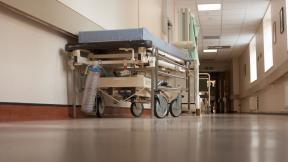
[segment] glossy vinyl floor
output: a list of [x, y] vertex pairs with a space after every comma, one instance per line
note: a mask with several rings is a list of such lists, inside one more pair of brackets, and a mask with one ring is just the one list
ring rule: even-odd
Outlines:
[[156, 119], [132, 119], [128, 118], [124, 119], [93, 119], [77, 120], [5, 123], [0, 123], [0, 162], [288, 162], [288, 116], [258, 115], [206, 115], [200, 117], [190, 116], [186, 116], [178, 118], [167, 118], [162, 120]]

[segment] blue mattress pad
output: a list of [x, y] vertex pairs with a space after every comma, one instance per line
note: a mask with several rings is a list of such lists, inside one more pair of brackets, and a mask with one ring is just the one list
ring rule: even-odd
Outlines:
[[[138, 28], [134, 29], [130, 29], [114, 30], [90, 31], [80, 32], [79, 35], [79, 40], [78, 42], [80, 45], [83, 44], [89, 45], [91, 43], [100, 43], [105, 46], [105, 43], [115, 44], [120, 45], [116, 43], [118, 42], [134, 43], [146, 44], [144, 47], [149, 46], [148, 44], [152, 43], [151, 45], [168, 54], [180, 59], [184, 60], [188, 60], [188, 52], [183, 51], [170, 44], [165, 42], [159, 38], [155, 36], [146, 29], [144, 28]], [[125, 45], [123, 48], [129, 47], [129, 45]]]

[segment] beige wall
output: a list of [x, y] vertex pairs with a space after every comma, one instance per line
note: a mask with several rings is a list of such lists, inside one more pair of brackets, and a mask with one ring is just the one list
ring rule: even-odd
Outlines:
[[133, 27], [138, 26], [138, 0], [104, 0], [106, 1], [100, 0], [80, 0], [82, 1], [76, 0], [57, 0], [68, 6], [80, 14], [95, 22], [101, 26], [106, 29], [129, 28]]
[[139, 27], [144, 27], [157, 36], [161, 38], [163, 38], [162, 31], [162, 0], [140, 0], [140, 10], [139, 23], [140, 21]]
[[0, 102], [34, 103], [49, 104], [67, 104], [68, 100], [67, 79], [66, 61], [62, 51], [67, 42], [67, 38], [40, 25], [15, 14], [1, 7], [0, 8], [0, 24], [1, 28], [0, 33], [1, 37], [0, 38], [0, 74], [1, 78], [0, 83]]
[[0, 5], [12, 7], [14, 9], [18, 10], [22, 13], [24, 13], [43, 23], [51, 25], [57, 28], [62, 31], [74, 34], [78, 34], [79, 31], [84, 30], [97, 30], [101, 29], [98, 25], [85, 17], [79, 14], [73, 10], [56, 0], [5, 0], [1, 0]]
[[[173, 26], [172, 31], [172, 33], [170, 33], [170, 42], [174, 42], [177, 41], [176, 36], [175, 36], [177, 31], [176, 27], [177, 25], [175, 21], [175, 16], [177, 16], [175, 12], [175, 0], [167, 0], [162, 0], [163, 6], [163, 10], [162, 8], [163, 14], [163, 20], [167, 20], [167, 18], [169, 19]], [[162, 30], [163, 34], [162, 36], [163, 40], [164, 40], [168, 41], [168, 34], [167, 26], [162, 24], [163, 32]], [[166, 1], [166, 11], [165, 8], [165, 2]], [[163, 22], [166, 23], [168, 22]]]
[[233, 99], [232, 106], [234, 112], [239, 112], [240, 110], [239, 104], [240, 104], [239, 98], [240, 92], [240, 85], [239, 81], [240, 81], [239, 75], [240, 77], [239, 60], [237, 58], [233, 58], [232, 60], [231, 67], [231, 73], [230, 77], [231, 81], [232, 84], [230, 84], [231, 96], [230, 98]]
[[[264, 73], [264, 54], [263, 33], [263, 29], [262, 24], [259, 28], [256, 34], [257, 47], [257, 55], [258, 59], [257, 64], [257, 73], [258, 78], [256, 82], [250, 83], [250, 76], [249, 53], [249, 48], [242, 55], [238, 57], [239, 61], [239, 67], [240, 71], [239, 76], [241, 103], [241, 112], [252, 112], [251, 97], [255, 97], [258, 98], [258, 103], [257, 112], [287, 112], [287, 103], [288, 99], [287, 88], [287, 80], [285, 76], [288, 71], [287, 66], [288, 61], [287, 46], [287, 28], [283, 34], [280, 34], [279, 27], [279, 12], [281, 7], [285, 6], [285, 2], [274, 0], [271, 1], [272, 9], [272, 22], [277, 22], [277, 42], [273, 46], [273, 52], [274, 66], [268, 71]], [[245, 77], [244, 67], [246, 63], [246, 75]]]
[[97, 24], [101, 26], [106, 29], [114, 29], [131, 28], [144, 27], [159, 37], [162, 37], [161, 25], [162, 19], [162, 0], [104, 0], [106, 1], [100, 0], [58, 0], [60, 1], [73, 9], [82, 15], [88, 18]]
[[[89, 0], [40, 0], [42, 1], [34, 0], [27, 0], [23, 1], [15, 0], [1, 0], [6, 4], [20, 10], [40, 20], [42, 20], [67, 32], [76, 34], [80, 31], [87, 30], [112, 29], [133, 28], [144, 27], [159, 37], [163, 38], [162, 31], [162, 5], [164, 0]], [[167, 0], [170, 9], [174, 4], [174, 0]], [[170, 12], [169, 15], [173, 15]]]
[[[71, 91], [67, 88], [71, 78], [66, 65], [65, 57], [63, 54], [63, 49], [70, 38], [51, 30], [46, 27], [12, 12], [0, 6], [0, 24], [1, 28], [0, 33], [0, 58], [0, 73], [1, 77], [0, 86], [0, 102], [34, 103], [47, 104], [70, 104], [68, 95]], [[136, 11], [137, 7], [128, 7], [125, 5], [135, 5], [135, 0], [125, 2], [118, 0], [118, 3], [111, 3], [113, 0], [107, 0], [105, 5], [102, 0], [99, 6], [99, 2], [96, 6], [104, 8], [100, 12], [95, 9], [94, 1], [84, 7], [89, 10], [89, 14], [100, 15], [105, 11], [106, 15], [101, 17], [101, 21], [117, 28], [138, 27], [138, 20], [139, 20], [139, 26], [147, 28], [156, 35], [161, 37], [162, 0], [140, 0], [140, 6], [139, 15], [141, 19], [134, 19], [138, 15]], [[12, 3], [17, 6], [19, 4], [14, 1], [6, 1]], [[41, 13], [39, 9], [32, 10], [33, 11]], [[49, 0], [45, 0], [45, 2], [53, 2]], [[110, 9], [104, 9], [108, 5]], [[92, 21], [97, 25], [97, 22]], [[81, 0], [81, 4], [84, 4]]]
[[231, 65], [233, 70], [230, 71], [232, 72], [233, 88], [232, 86], [233, 95], [238, 95], [240, 94], [239, 79], [239, 74], [240, 76], [239, 71], [240, 73], [239, 64], [239, 60], [237, 58], [233, 58], [232, 63]]

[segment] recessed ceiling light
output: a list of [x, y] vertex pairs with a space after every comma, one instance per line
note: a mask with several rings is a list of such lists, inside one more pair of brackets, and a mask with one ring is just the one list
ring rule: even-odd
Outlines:
[[198, 6], [198, 10], [201, 11], [214, 11], [221, 10], [222, 6], [221, 4], [199, 4]]
[[217, 49], [206, 49], [202, 51], [205, 53], [217, 53]]

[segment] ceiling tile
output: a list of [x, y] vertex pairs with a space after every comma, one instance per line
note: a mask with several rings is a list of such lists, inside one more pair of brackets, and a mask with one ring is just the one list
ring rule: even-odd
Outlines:
[[[190, 7], [195, 11], [195, 15], [199, 18], [200, 27], [201, 27], [200, 31], [201, 35], [221, 35], [221, 39], [215, 40], [203, 40], [200, 36], [199, 48], [200, 58], [205, 58], [219, 60], [225, 60], [230, 59], [233, 55], [237, 56], [241, 54], [246, 50], [251, 39], [255, 34], [257, 30], [261, 24], [262, 20], [267, 8], [270, 1], [268, 0], [176, 0], [176, 6], [178, 6], [178, 2], [182, 4], [182, 7]], [[197, 3], [201, 4], [214, 3], [223, 3], [221, 11], [217, 11], [197, 12]], [[232, 49], [227, 50], [222, 50], [217, 54], [203, 54], [202, 50], [212, 45], [231, 45]]]
[[232, 1], [228, 2], [225, 2], [223, 5], [223, 10], [239, 10], [244, 8], [244, 10], [247, 6], [248, 2], [246, 1]]

